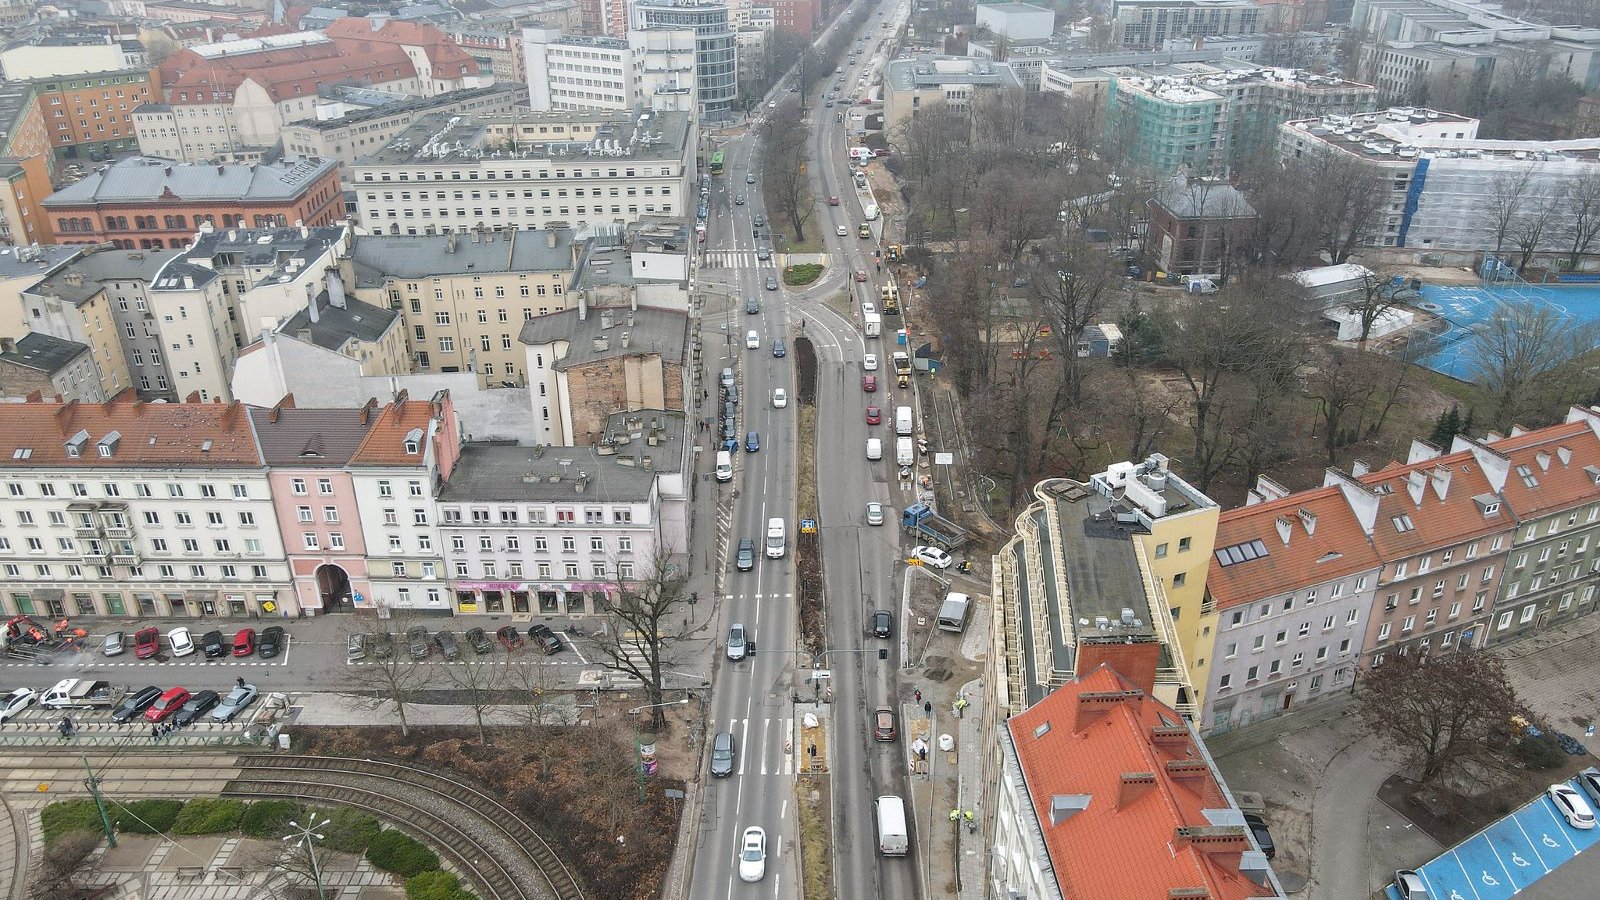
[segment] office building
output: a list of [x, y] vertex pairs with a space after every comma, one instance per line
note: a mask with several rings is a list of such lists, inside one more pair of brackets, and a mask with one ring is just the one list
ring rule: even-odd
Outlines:
[[0, 69], [8, 80], [50, 79], [137, 69], [149, 70], [144, 48], [136, 39], [117, 40], [107, 35], [45, 37], [40, 42], [15, 45], [0, 51]]
[[732, 115], [734, 101], [738, 94], [737, 39], [730, 25], [728, 7], [722, 4], [697, 0], [634, 0], [631, 4], [630, 30], [691, 29], [696, 35], [696, 60], [695, 87], [699, 104], [699, 118], [703, 120], [725, 119]]
[[1265, 30], [1270, 16], [1267, 9], [1253, 0], [1116, 0], [1112, 5], [1112, 42], [1123, 47], [1145, 49], [1161, 49], [1172, 39], [1190, 39], [1213, 35], [1252, 35]]
[[1055, 12], [1050, 9], [1020, 2], [981, 4], [976, 9], [976, 25], [1011, 41], [1046, 41], [1053, 35], [1055, 28]]
[[906, 123], [923, 106], [935, 103], [969, 107], [983, 93], [1011, 89], [1022, 90], [1023, 84], [1008, 64], [969, 57], [939, 56], [920, 56], [912, 59], [897, 59], [889, 62], [883, 75], [884, 131], [891, 133]]
[[696, 112], [697, 38], [693, 30], [664, 28], [629, 31], [625, 38], [564, 35], [555, 29], [522, 29], [523, 56], [527, 63], [528, 105], [535, 110], [601, 110], [624, 111], [642, 108]]
[[346, 166], [382, 148], [419, 118], [435, 113], [461, 116], [502, 115], [527, 105], [527, 88], [519, 81], [448, 92], [429, 98], [417, 97], [365, 108], [348, 108], [338, 115], [303, 120], [285, 125], [281, 131], [284, 150], [287, 154], [335, 160]]

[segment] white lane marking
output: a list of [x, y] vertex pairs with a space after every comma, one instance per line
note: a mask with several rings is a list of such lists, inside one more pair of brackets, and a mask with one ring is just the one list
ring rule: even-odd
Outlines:
[[[748, 753], [747, 741], [749, 721], [745, 718], [741, 731], [739, 744], [742, 750], [739, 755], [739, 763], [738, 774], [742, 776], [744, 773], [744, 761]], [[733, 731], [739, 720], [730, 720], [729, 731]]]

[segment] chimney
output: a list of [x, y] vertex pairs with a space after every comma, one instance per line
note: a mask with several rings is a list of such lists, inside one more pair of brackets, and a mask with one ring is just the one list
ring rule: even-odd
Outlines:
[[1297, 514], [1308, 536], [1314, 535], [1316, 525], [1317, 517], [1315, 513], [1303, 507], [1297, 509]]
[[1363, 460], [1357, 459], [1352, 462], [1351, 471], [1352, 476], [1359, 478], [1367, 474], [1371, 471], [1369, 464]]
[[634, 326], [635, 322], [635, 312], [631, 309], [626, 313], [625, 318], [626, 324], [630, 327]]
[[608, 309], [604, 309], [600, 311], [601, 323], [601, 330], [609, 330], [614, 327], [614, 315], [612, 311]]
[[457, 240], [457, 235], [453, 232], [446, 236], [446, 254], [452, 254], [456, 252]]
[[1285, 516], [1278, 516], [1275, 520], [1275, 527], [1282, 543], [1286, 546], [1290, 543], [1292, 532], [1292, 520]]
[[1118, 809], [1124, 809], [1143, 796], [1154, 787], [1156, 780], [1154, 773], [1150, 772], [1121, 773], [1119, 784], [1119, 794], [1117, 803]]
[[308, 327], [297, 329], [296, 336], [301, 342], [309, 344], [312, 342], [312, 330]]
[[1442, 449], [1430, 443], [1415, 438], [1411, 444], [1407, 462], [1412, 464], [1436, 458], [1442, 454]]
[[319, 322], [320, 318], [316, 294], [316, 285], [308, 282], [305, 286], [307, 297], [308, 314], [310, 323], [314, 324]]
[[630, 345], [630, 332], [624, 330], [621, 334], [620, 347], [623, 349], [628, 349]]
[[336, 270], [330, 268], [325, 275], [325, 281], [330, 305], [337, 308], [345, 309], [347, 305], [341, 278]]
[[219, 164], [217, 167], [217, 174], [221, 175], [225, 174], [225, 169], [224, 165]]
[[0, 338], [0, 352], [7, 353], [14, 353], [16, 350], [16, 341], [11, 338]]
[[557, 246], [557, 236], [554, 230], [546, 230], [546, 240], [548, 248], [553, 249]]
[[1431, 470], [1433, 486], [1436, 494], [1441, 501], [1445, 500], [1453, 472], [1451, 466], [1440, 464]]
[[1422, 502], [1423, 494], [1427, 481], [1427, 476], [1425, 472], [1419, 469], [1414, 469], [1407, 474], [1407, 490], [1414, 504], [1418, 505]]
[[578, 294], [578, 321], [584, 321], [587, 319], [587, 301], [586, 294], [580, 291]]
[[1564, 446], [1558, 446], [1556, 452], [1563, 466], [1569, 465], [1573, 454], [1571, 448]]
[[1540, 450], [1535, 453], [1535, 460], [1541, 471], [1548, 471], [1552, 457], [1547, 451]]
[[165, 172], [166, 176], [170, 177], [173, 173], [173, 168], [170, 166], [165, 167]]

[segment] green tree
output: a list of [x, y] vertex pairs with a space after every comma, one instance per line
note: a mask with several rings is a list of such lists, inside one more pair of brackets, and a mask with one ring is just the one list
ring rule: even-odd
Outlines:
[[1441, 413], [1437, 418], [1433, 429], [1429, 437], [1429, 442], [1435, 446], [1447, 450], [1454, 437], [1461, 432], [1461, 418], [1458, 404], [1453, 404], [1448, 411]]

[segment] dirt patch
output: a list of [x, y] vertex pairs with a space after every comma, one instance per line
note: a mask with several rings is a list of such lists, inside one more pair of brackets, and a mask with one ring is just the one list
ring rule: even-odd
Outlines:
[[828, 900], [832, 895], [831, 838], [829, 784], [825, 778], [800, 777], [795, 784], [801, 847], [801, 867], [804, 900]]
[[[817, 520], [816, 449], [816, 384], [818, 363], [814, 345], [805, 336], [794, 340], [796, 361], [797, 445], [797, 518]], [[796, 542], [795, 557], [801, 637], [803, 645], [813, 653], [819, 653], [826, 645], [823, 579], [820, 532], [799, 532]]]

